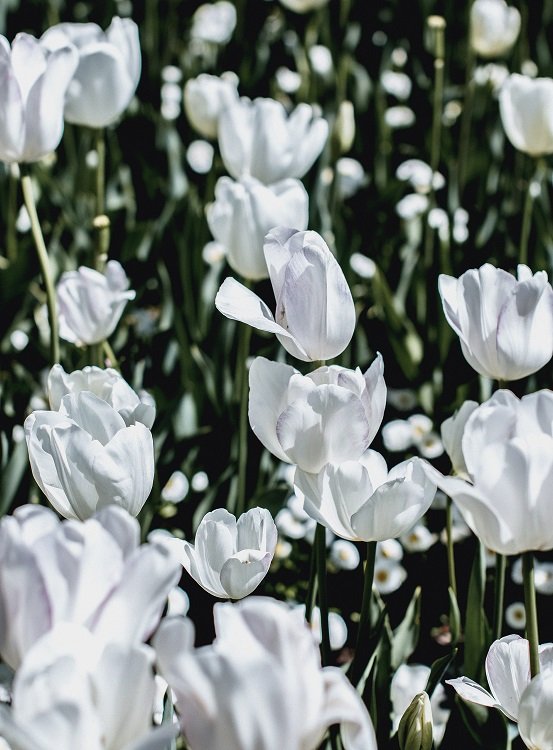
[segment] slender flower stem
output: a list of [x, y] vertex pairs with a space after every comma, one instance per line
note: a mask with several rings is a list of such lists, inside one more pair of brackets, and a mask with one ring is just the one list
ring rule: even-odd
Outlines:
[[310, 572], [308, 588], [306, 598], [306, 611], [305, 615], [308, 623], [311, 622], [313, 607], [314, 608], [317, 591], [317, 582], [316, 547], [314, 543], [311, 550]]
[[449, 585], [457, 598], [457, 588], [455, 564], [454, 551], [454, 545], [452, 529], [452, 501], [450, 497], [447, 497], [446, 502], [446, 529], [447, 551]]
[[523, 212], [519, 250], [519, 263], [527, 265], [528, 260], [528, 243], [531, 225], [532, 209], [533, 205], [532, 188], [533, 179], [531, 179], [528, 185], [525, 198]]
[[6, 237], [6, 252], [7, 258], [10, 263], [14, 263], [17, 258], [17, 244], [16, 225], [17, 203], [17, 180], [10, 169], [8, 173], [8, 191], [7, 214]]
[[238, 477], [235, 513], [237, 517], [246, 510], [246, 488], [248, 441], [248, 389], [247, 364], [252, 328], [248, 325], [241, 325], [239, 331], [239, 337], [236, 370], [236, 392], [239, 398], [239, 416]]
[[95, 131], [96, 149], [98, 161], [96, 171], [96, 215], [93, 222], [93, 225], [97, 233], [95, 246], [94, 267], [97, 271], [102, 271], [107, 260], [109, 247], [110, 235], [110, 220], [105, 214], [105, 132], [103, 127]]
[[441, 139], [441, 129], [443, 105], [444, 85], [445, 30], [446, 24], [445, 19], [440, 16], [429, 16], [427, 23], [434, 36], [434, 81], [431, 153], [431, 158], [430, 165], [434, 173], [437, 169], [439, 164]]
[[530, 669], [532, 678], [536, 676], [540, 671], [539, 656], [539, 642], [536, 597], [534, 581], [534, 557], [531, 551], [523, 552], [522, 559], [524, 593], [526, 616], [526, 633], [530, 649]]
[[354, 658], [350, 668], [351, 682], [355, 687], [358, 682], [366, 665], [365, 662], [366, 649], [362, 646], [367, 643], [371, 635], [371, 604], [374, 575], [377, 542], [373, 541], [367, 543], [367, 557], [365, 565], [364, 578], [364, 584], [360, 617]]
[[494, 592], [494, 606], [493, 613], [492, 636], [495, 641], [501, 638], [503, 623], [504, 593], [506, 562], [506, 556], [496, 553]]
[[323, 666], [329, 665], [330, 659], [330, 643], [328, 613], [328, 604], [326, 578], [326, 528], [320, 524], [317, 524], [314, 543], [316, 547], [317, 577], [318, 581], [318, 597], [320, 613], [321, 629], [322, 634], [321, 653]]
[[30, 218], [32, 233], [36, 248], [46, 293], [48, 314], [50, 329], [50, 359], [52, 365], [59, 363], [60, 359], [58, 325], [58, 319], [56, 294], [50, 267], [49, 259], [38, 217], [34, 198], [32, 182], [28, 166], [21, 163], [21, 182], [24, 200]]

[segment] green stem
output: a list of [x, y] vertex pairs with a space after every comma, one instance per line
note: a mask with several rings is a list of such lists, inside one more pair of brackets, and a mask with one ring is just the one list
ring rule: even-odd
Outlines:
[[[116, 356], [111, 346], [107, 340], [104, 340], [101, 345], [103, 347], [104, 353], [106, 357], [109, 361], [109, 367], [110, 367], [120, 371], [120, 367]], [[102, 358], [102, 368], [106, 364]]]
[[239, 410], [238, 478], [235, 512], [236, 518], [246, 510], [246, 487], [248, 443], [248, 387], [247, 364], [252, 328], [248, 325], [241, 325], [239, 331], [238, 351], [237, 356], [236, 375], [237, 387], [236, 392], [240, 398]]
[[501, 638], [503, 622], [504, 594], [506, 562], [506, 556], [496, 553], [494, 592], [494, 601], [492, 633], [493, 640], [497, 640]]
[[317, 576], [316, 553], [316, 548], [314, 543], [311, 550], [310, 571], [308, 588], [306, 598], [306, 619], [309, 624], [311, 621], [313, 608], [314, 608], [317, 591]]
[[28, 165], [20, 164], [21, 182], [24, 200], [30, 218], [32, 233], [36, 248], [46, 293], [49, 324], [50, 324], [50, 360], [52, 365], [59, 363], [60, 357], [58, 327], [58, 319], [56, 294], [50, 267], [49, 259], [38, 217], [34, 198], [32, 182]]
[[524, 203], [519, 252], [519, 263], [527, 265], [528, 259], [528, 243], [531, 225], [531, 221], [533, 202], [531, 187], [534, 179], [531, 179], [528, 184]]
[[371, 634], [371, 605], [376, 553], [377, 542], [372, 541], [367, 543], [367, 557], [365, 565], [364, 582], [361, 610], [354, 658], [350, 670], [352, 684], [356, 686], [361, 676], [366, 665], [365, 662], [366, 650], [363, 646], [369, 641]]
[[526, 615], [526, 635], [529, 642], [530, 656], [530, 670], [532, 679], [540, 672], [539, 653], [538, 647], [539, 643], [536, 597], [534, 581], [534, 557], [531, 551], [523, 552], [522, 559], [524, 594]]
[[103, 271], [108, 255], [110, 236], [110, 220], [105, 214], [105, 158], [106, 154], [105, 141], [105, 132], [103, 127], [95, 131], [95, 142], [98, 161], [96, 171], [96, 215], [94, 219], [93, 224], [97, 234], [96, 237], [94, 261], [94, 268], [99, 271]]
[[449, 579], [449, 584], [456, 598], [457, 596], [457, 588], [455, 564], [454, 553], [454, 544], [452, 530], [452, 501], [450, 497], [447, 497], [446, 504], [446, 528], [447, 550], [448, 573]]
[[326, 578], [326, 528], [320, 524], [317, 524], [314, 543], [316, 547], [317, 577], [318, 581], [318, 596], [320, 615], [322, 637], [321, 652], [323, 666], [329, 665], [330, 659], [330, 643], [328, 613], [328, 604]]
[[10, 168], [8, 175], [8, 192], [7, 215], [6, 238], [6, 254], [9, 262], [14, 263], [17, 259], [17, 243], [16, 226], [17, 204], [17, 181]]

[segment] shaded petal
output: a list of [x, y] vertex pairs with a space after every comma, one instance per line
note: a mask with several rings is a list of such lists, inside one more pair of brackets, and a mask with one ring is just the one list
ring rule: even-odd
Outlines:
[[530, 680], [530, 657], [528, 641], [515, 635], [511, 635], [495, 641], [490, 647], [485, 663], [487, 680], [491, 691], [497, 703], [507, 716], [517, 722], [520, 699], [523, 692]]
[[243, 550], [238, 552], [223, 564], [220, 574], [220, 581], [228, 597], [235, 600], [243, 598], [254, 591], [267, 573], [273, 557], [272, 553], [266, 553], [256, 550]]

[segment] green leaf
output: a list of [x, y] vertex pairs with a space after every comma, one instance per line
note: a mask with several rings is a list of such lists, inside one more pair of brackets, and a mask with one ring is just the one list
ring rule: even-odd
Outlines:
[[415, 649], [419, 640], [420, 628], [421, 602], [421, 587], [416, 587], [404, 617], [402, 621], [393, 633], [391, 660], [392, 666], [394, 670], [407, 661]]
[[10, 509], [12, 502], [21, 482], [24, 473], [29, 465], [27, 447], [25, 440], [15, 444], [15, 447], [0, 478], [0, 516], [5, 515]]
[[449, 653], [433, 662], [426, 686], [424, 691], [431, 697], [438, 684], [440, 683], [447, 670], [455, 658], [458, 652], [457, 647]]
[[477, 547], [469, 581], [465, 623], [464, 674], [478, 682], [482, 681], [485, 654], [488, 646], [488, 637], [489, 627], [484, 609], [485, 579], [486, 566], [485, 565], [484, 546], [479, 542]]
[[459, 607], [455, 593], [451, 587], [448, 587], [449, 605], [449, 625], [451, 636], [452, 645], [456, 645], [458, 643], [461, 633], [461, 620]]

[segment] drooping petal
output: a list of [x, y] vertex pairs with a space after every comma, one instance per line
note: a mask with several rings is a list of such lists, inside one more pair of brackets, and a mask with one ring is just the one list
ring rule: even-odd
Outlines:
[[507, 716], [517, 722], [521, 695], [530, 681], [530, 658], [528, 641], [515, 635], [511, 635], [497, 640], [491, 645], [486, 658], [486, 675], [490, 689], [497, 703]]

